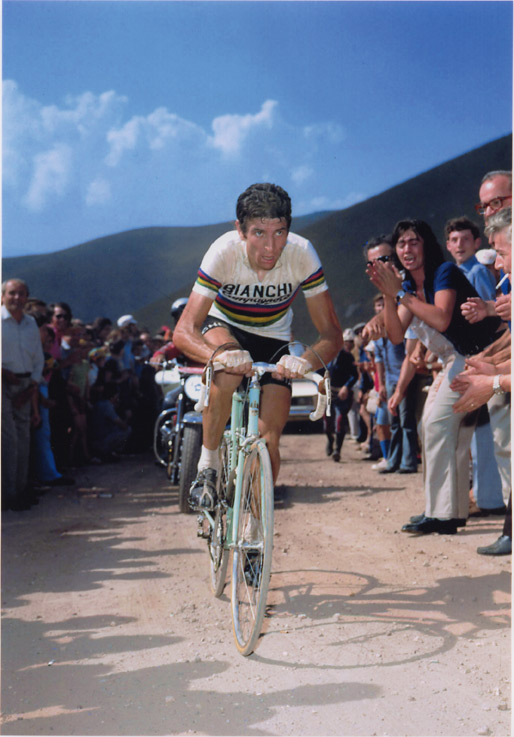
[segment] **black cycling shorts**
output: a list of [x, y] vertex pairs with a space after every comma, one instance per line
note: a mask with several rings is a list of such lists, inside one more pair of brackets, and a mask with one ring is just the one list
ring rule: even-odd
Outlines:
[[[201, 331], [203, 336], [210, 330], [217, 327], [221, 327], [227, 329], [242, 349], [248, 351], [254, 362], [262, 362], [277, 363], [282, 356], [289, 353], [287, 342], [250, 333], [212, 316], [208, 316], [203, 324]], [[276, 384], [282, 386], [286, 386], [291, 392], [291, 380], [287, 379], [275, 379], [271, 374], [267, 373], [260, 380], [261, 386], [268, 384]]]

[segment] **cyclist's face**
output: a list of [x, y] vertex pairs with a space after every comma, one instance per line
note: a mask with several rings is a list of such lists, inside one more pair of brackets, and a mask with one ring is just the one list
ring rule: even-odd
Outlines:
[[240, 224], [236, 220], [236, 227], [241, 239], [246, 242], [247, 255], [251, 266], [255, 271], [270, 270], [275, 266], [287, 242], [288, 230], [286, 220], [277, 218], [273, 219], [256, 218], [248, 221], [246, 225], [246, 233], [242, 232]]

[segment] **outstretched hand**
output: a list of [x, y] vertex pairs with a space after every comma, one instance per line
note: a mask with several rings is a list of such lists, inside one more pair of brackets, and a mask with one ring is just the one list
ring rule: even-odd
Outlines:
[[471, 323], [476, 323], [484, 319], [489, 314], [486, 302], [480, 298], [476, 297], [469, 297], [467, 301], [461, 304], [461, 311], [466, 320]]
[[366, 268], [366, 272], [372, 283], [378, 288], [380, 292], [391, 297], [395, 297], [397, 293], [402, 287], [402, 278], [400, 273], [396, 267], [391, 262], [383, 263], [379, 261], [375, 261]]
[[453, 405], [453, 413], [471, 412], [487, 402], [493, 394], [492, 381], [492, 377], [481, 374], [473, 374], [465, 372], [458, 375], [451, 384], [451, 388], [462, 394], [459, 400]]

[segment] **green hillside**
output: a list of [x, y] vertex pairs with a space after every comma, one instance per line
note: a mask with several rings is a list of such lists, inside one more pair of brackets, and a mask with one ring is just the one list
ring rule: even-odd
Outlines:
[[[75, 315], [87, 321], [103, 314], [114, 320], [123, 313], [132, 313], [153, 331], [169, 321], [169, 307], [173, 298], [189, 294], [202, 255], [213, 240], [231, 227], [231, 222], [200, 227], [161, 227], [137, 229], [104, 237], [61, 251], [39, 256], [7, 258], [3, 262], [3, 279], [15, 276], [25, 279], [30, 286], [31, 294], [47, 301], [68, 301]], [[442, 240], [445, 221], [454, 216], [466, 215], [478, 221], [474, 208], [480, 180], [487, 170], [511, 168], [512, 152], [511, 136], [506, 136], [437, 167], [370, 199], [341, 211], [308, 215], [293, 219], [292, 229], [310, 239], [320, 255], [341, 322], [346, 326], [369, 317], [374, 292], [364, 273], [363, 245], [370, 237], [390, 231], [399, 218], [416, 217], [427, 220]], [[304, 300], [300, 297], [295, 304], [295, 332], [298, 338], [313, 340]]]

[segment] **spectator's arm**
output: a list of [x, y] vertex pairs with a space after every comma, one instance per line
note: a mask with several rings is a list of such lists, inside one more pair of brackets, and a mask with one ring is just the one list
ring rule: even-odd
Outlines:
[[410, 360], [410, 356], [415, 348], [418, 340], [410, 339], [406, 341], [406, 354], [401, 367], [399, 379], [395, 390], [388, 402], [388, 409], [395, 416], [397, 412], [397, 408], [403, 399], [409, 385], [416, 373], [416, 369]]

